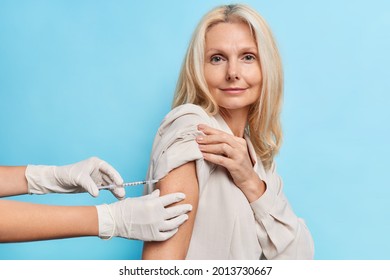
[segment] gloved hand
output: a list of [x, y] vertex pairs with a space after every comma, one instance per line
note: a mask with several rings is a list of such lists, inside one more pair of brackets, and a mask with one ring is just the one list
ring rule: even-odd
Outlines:
[[136, 239], [146, 241], [163, 241], [169, 239], [178, 231], [178, 227], [188, 219], [188, 215], [184, 214], [193, 209], [190, 204], [183, 204], [165, 208], [167, 206], [171, 204], [182, 200], [186, 196], [182, 193], [173, 193], [159, 197], [160, 191], [156, 190], [148, 195], [136, 198], [128, 198], [124, 200], [110, 204], [100, 205], [96, 206], [98, 212], [99, 230], [99, 237], [103, 239], [109, 239], [114, 236], [132, 239]]
[[[28, 183], [28, 193], [33, 194], [60, 193], [73, 193], [88, 192], [95, 197], [99, 195], [99, 190], [97, 186], [113, 184], [122, 184], [123, 180], [118, 172], [110, 165], [106, 162], [96, 157], [93, 157], [77, 163], [64, 166], [28, 165], [25, 173]], [[123, 199], [125, 196], [125, 192], [124, 188], [116, 188], [110, 191], [119, 199]]]

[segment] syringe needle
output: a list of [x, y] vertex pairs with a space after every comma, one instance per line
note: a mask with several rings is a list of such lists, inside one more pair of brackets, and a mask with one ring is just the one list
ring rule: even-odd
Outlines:
[[120, 185], [110, 184], [112, 185], [102, 186], [98, 186], [98, 188], [99, 190], [104, 189], [108, 189], [121, 188], [131, 186], [143, 185], [148, 184], [154, 184], [158, 182], [160, 180], [145, 180], [143, 181], [127, 182]]

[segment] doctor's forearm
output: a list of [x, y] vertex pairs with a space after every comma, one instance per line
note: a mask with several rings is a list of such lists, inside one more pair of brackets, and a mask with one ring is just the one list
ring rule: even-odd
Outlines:
[[26, 166], [0, 166], [0, 197], [24, 194], [28, 192], [27, 184], [27, 180], [25, 174]]
[[0, 242], [14, 242], [40, 240], [54, 239], [84, 236], [98, 236], [98, 220], [96, 207], [92, 206], [52, 206], [13, 201], [0, 200]]

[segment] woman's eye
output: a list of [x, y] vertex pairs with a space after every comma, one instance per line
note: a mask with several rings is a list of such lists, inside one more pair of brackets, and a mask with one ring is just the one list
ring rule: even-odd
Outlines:
[[253, 55], [251, 54], [246, 54], [245, 56], [244, 54], [243, 60], [248, 61], [253, 61], [257, 58]]
[[214, 64], [216, 64], [220, 63], [223, 59], [221, 56], [217, 55], [216, 56], [212, 56], [210, 59], [210, 62]]

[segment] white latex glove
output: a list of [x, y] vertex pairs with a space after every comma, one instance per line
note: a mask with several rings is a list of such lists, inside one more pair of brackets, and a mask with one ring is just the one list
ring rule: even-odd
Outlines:
[[[28, 165], [25, 173], [28, 183], [28, 193], [33, 194], [60, 193], [74, 193], [87, 192], [95, 197], [99, 195], [99, 190], [97, 186], [113, 184], [122, 184], [123, 180], [119, 173], [110, 165], [106, 162], [96, 157], [93, 157], [77, 163], [64, 166]], [[125, 196], [125, 192], [124, 188], [117, 188], [110, 191], [119, 199], [123, 199]]]
[[178, 227], [188, 219], [188, 215], [184, 214], [193, 209], [190, 204], [183, 204], [165, 208], [167, 206], [173, 203], [183, 200], [185, 196], [183, 193], [173, 193], [159, 197], [160, 191], [156, 190], [148, 195], [136, 198], [128, 198], [124, 200], [110, 204], [100, 205], [96, 206], [98, 212], [99, 230], [99, 237], [103, 239], [109, 239], [114, 236], [132, 239], [136, 239], [146, 241], [163, 241], [169, 239], [178, 231]]

